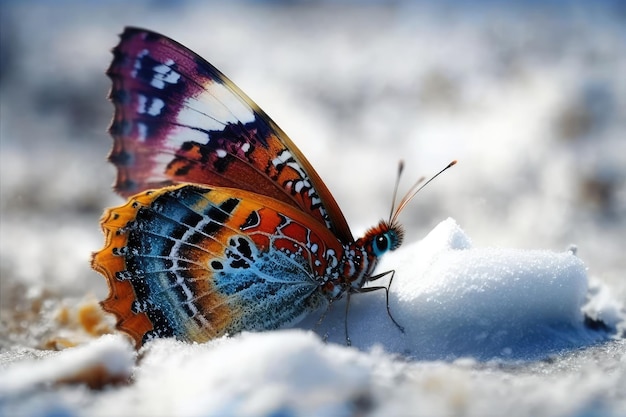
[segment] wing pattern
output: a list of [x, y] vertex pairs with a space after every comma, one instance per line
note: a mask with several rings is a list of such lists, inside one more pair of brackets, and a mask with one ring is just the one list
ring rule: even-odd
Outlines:
[[106, 241], [103, 248], [92, 256], [92, 267], [106, 278], [110, 293], [101, 306], [118, 317], [118, 328], [132, 336], [138, 346], [155, 337], [169, 337], [198, 342], [241, 331], [274, 329], [291, 323], [350, 292], [358, 292], [371, 277], [379, 256], [401, 244], [402, 229], [394, 222], [382, 222], [355, 241], [339, 207], [323, 182], [300, 151], [267, 115], [217, 69], [184, 46], [164, 36], [143, 29], [127, 28], [113, 51], [114, 59], [107, 72], [112, 81], [110, 97], [116, 110], [110, 128], [114, 143], [109, 159], [117, 168], [116, 192], [129, 199], [124, 205], [106, 210], [101, 222]]
[[94, 264], [107, 278], [111, 290], [109, 298], [103, 302], [104, 308], [121, 316], [120, 328], [142, 343], [152, 338], [174, 336], [183, 340], [204, 341], [226, 334], [233, 334], [243, 330], [259, 330], [276, 328], [295, 321], [327, 302], [320, 289], [328, 279], [328, 265], [338, 265], [337, 255], [343, 251], [341, 245], [322, 227], [310, 230], [313, 219], [276, 200], [270, 207], [256, 195], [242, 190], [215, 188], [185, 184], [144, 192], [133, 197], [123, 206], [108, 210], [103, 219], [106, 247], [95, 255]]
[[111, 99], [115, 107], [115, 114], [110, 129], [115, 143], [108, 159], [119, 169], [114, 189], [126, 197], [145, 190], [182, 182], [187, 182], [247, 190], [276, 199], [302, 209], [334, 232], [337, 237], [347, 242], [353, 240], [349, 227], [335, 200], [310, 164], [281, 129], [253, 102], [217, 69], [187, 48], [168, 38], [145, 30], [129, 28], [122, 34], [120, 43], [113, 51], [114, 59], [107, 73], [112, 81]]

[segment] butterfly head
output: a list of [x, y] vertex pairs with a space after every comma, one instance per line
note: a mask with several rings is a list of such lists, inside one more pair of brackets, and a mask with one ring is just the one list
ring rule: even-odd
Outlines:
[[[422, 188], [447, 169], [456, 164], [456, 161], [453, 161], [423, 184], [423, 179], [418, 180], [405, 195], [401, 200], [397, 207], [393, 203], [388, 221], [383, 220], [375, 227], [367, 231], [363, 239], [367, 242], [371, 243], [372, 252], [376, 257], [380, 257], [387, 252], [397, 249], [402, 243], [404, 235], [404, 230], [397, 220], [400, 213]], [[404, 165], [400, 162], [398, 170], [398, 174], [394, 191], [393, 200], [395, 204], [399, 181]]]
[[372, 252], [376, 257], [380, 257], [387, 252], [395, 250], [402, 244], [404, 236], [404, 231], [401, 225], [395, 222], [391, 222], [383, 220], [376, 226], [367, 231], [363, 239], [371, 244]]

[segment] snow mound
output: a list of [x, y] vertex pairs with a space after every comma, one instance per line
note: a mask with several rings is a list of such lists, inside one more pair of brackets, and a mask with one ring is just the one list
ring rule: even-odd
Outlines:
[[[181, 416], [262, 415], [291, 415], [290, 411], [317, 411], [312, 415], [349, 415], [350, 405], [346, 399], [358, 397], [369, 385], [371, 359], [356, 350], [325, 344], [313, 333], [292, 330], [264, 333], [244, 333], [231, 338], [224, 338], [204, 344], [190, 344], [169, 340], [157, 340], [143, 348], [141, 365], [135, 375], [134, 390], [141, 395], [126, 399], [127, 415], [177, 415]], [[154, 392], [167, 392], [166, 396], [153, 396]], [[126, 401], [118, 396], [117, 403]], [[103, 402], [112, 400], [106, 397]]]
[[[42, 355], [39, 359], [23, 360], [9, 366], [3, 370], [0, 382], [0, 404], [3, 399], [29, 394], [29, 392], [48, 388], [54, 384], [85, 384], [93, 388], [98, 388], [108, 384], [122, 382], [129, 379], [135, 362], [136, 353], [127, 339], [120, 335], [106, 335], [87, 344], [59, 352]], [[11, 351], [3, 355], [14, 356]]]
[[[607, 334], [586, 328], [583, 310], [587, 301], [588, 281], [585, 264], [570, 251], [558, 253], [541, 250], [525, 250], [490, 248], [472, 248], [471, 241], [452, 218], [442, 222], [422, 240], [386, 257], [379, 270], [396, 270], [390, 292], [390, 312], [405, 329], [403, 334], [393, 323], [386, 313], [384, 291], [352, 295], [350, 302], [348, 328], [353, 345], [365, 350], [380, 344], [387, 351], [403, 354], [415, 359], [454, 359], [460, 357], [471, 357], [481, 360], [496, 358], [529, 359], [546, 355], [561, 349], [579, 347], [605, 338]], [[345, 344], [344, 321], [345, 304], [336, 303], [320, 328], [333, 342]], [[618, 322], [616, 302], [608, 299], [603, 291], [604, 300], [594, 300], [611, 309], [613, 322]], [[596, 305], [594, 311], [601, 311], [603, 307]]]

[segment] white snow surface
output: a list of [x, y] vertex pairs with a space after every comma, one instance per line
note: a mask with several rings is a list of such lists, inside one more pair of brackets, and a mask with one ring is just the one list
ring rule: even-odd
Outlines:
[[47, 355], [39, 360], [23, 361], [4, 370], [0, 384], [0, 400], [21, 395], [58, 381], [75, 377], [86, 369], [102, 367], [102, 371], [114, 377], [125, 379], [130, 377], [136, 354], [133, 348], [119, 335], [106, 335], [88, 344]]
[[[387, 263], [395, 265], [396, 270], [390, 296], [391, 311], [404, 328], [403, 334], [391, 322], [384, 308], [383, 291], [352, 295], [349, 324], [352, 347], [345, 346], [343, 314], [328, 314], [318, 329], [327, 331], [328, 341], [306, 328], [259, 333], [247, 333], [218, 339], [205, 344], [192, 344], [169, 340], [155, 340], [142, 348], [137, 363], [129, 341], [121, 336], [104, 336], [87, 344], [37, 359], [19, 361], [6, 367], [0, 385], [0, 411], [8, 415], [37, 415], [47, 409], [62, 415], [106, 416], [115, 415], [154, 416], [247, 416], [304, 415], [308, 416], [351, 415], [377, 407], [373, 415], [383, 415], [387, 412], [405, 414], [408, 400], [412, 415], [446, 415], [460, 407], [469, 407], [467, 369], [476, 359], [513, 358], [528, 360], [568, 348], [578, 348], [606, 338], [605, 334], [585, 328], [582, 311], [587, 292], [587, 276], [584, 264], [572, 252], [554, 253], [546, 251], [472, 248], [468, 237], [452, 218], [441, 223], [422, 240], [401, 250]], [[131, 381], [130, 385], [77, 399], [73, 389], [62, 389], [52, 396], [49, 391], [56, 382], [99, 364], [109, 373]], [[434, 371], [432, 382], [419, 371], [406, 371], [419, 367], [417, 360], [460, 359], [461, 370]], [[399, 392], [394, 391], [394, 380], [420, 376], [409, 384], [416, 386], [420, 401], [398, 397], [406, 388], [406, 381]], [[383, 396], [385, 392], [392, 395], [401, 405]], [[595, 301], [597, 308], [614, 302]], [[47, 395], [37, 395], [37, 390], [48, 389]], [[587, 407], [584, 396], [577, 405]], [[34, 403], [23, 399], [35, 397]]]
[[[440, 224], [423, 239], [385, 258], [380, 271], [393, 268], [395, 273], [390, 293], [390, 312], [405, 329], [403, 335], [386, 314], [384, 290], [351, 296], [348, 326], [354, 346], [365, 349], [380, 345], [387, 351], [422, 359], [450, 359], [467, 356], [479, 359], [498, 357], [527, 358], [534, 355], [545, 356], [547, 352], [588, 343], [604, 337], [584, 329], [582, 309], [586, 299], [588, 281], [585, 266], [582, 261], [570, 252], [556, 253], [547, 251], [488, 248], [472, 248], [468, 237], [452, 218]], [[343, 327], [345, 306], [334, 306], [338, 314], [321, 326], [329, 335], [329, 339], [338, 343], [345, 341]]]
[[[7, 416], [298, 416], [626, 416], [626, 292], [624, 244], [626, 233], [626, 27], [622, 2], [519, 2], [511, 8], [473, 2], [470, 8], [451, 1], [439, 8], [416, 2], [331, 6], [310, 2], [284, 7], [277, 2], [248, 2], [225, 7], [213, 2], [65, 2], [1, 2], [0, 20], [0, 417]], [[384, 290], [351, 295], [347, 323], [345, 298], [335, 303], [319, 325], [320, 310], [293, 329], [237, 335], [198, 345], [169, 340], [152, 341], [135, 354], [128, 339], [120, 334], [97, 337], [79, 330], [71, 312], [108, 292], [103, 278], [89, 268], [89, 254], [103, 245], [97, 222], [105, 207], [122, 203], [109, 189], [115, 170], [104, 159], [112, 143], [105, 130], [113, 109], [105, 98], [110, 83], [103, 73], [111, 59], [110, 50], [125, 25], [147, 27], [175, 38], [215, 64], [264, 109], [293, 139], [331, 189], [356, 235], [388, 213], [396, 160], [405, 159], [405, 182], [436, 172], [454, 158], [460, 163], [426, 188], [400, 215], [407, 239], [401, 248], [385, 256], [377, 271], [396, 271], [389, 292], [389, 311], [404, 328], [402, 333], [388, 316]], [[85, 377], [100, 375], [106, 380], [89, 388]], [[50, 350], [76, 342], [80, 345], [57, 352]], [[388, 276], [370, 285], [388, 285]], [[352, 344], [346, 347], [346, 322]]]

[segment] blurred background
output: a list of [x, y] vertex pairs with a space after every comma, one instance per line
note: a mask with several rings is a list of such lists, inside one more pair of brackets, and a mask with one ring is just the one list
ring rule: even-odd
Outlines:
[[253, 1], [221, 2], [129, 1], [4, 1], [0, 3], [0, 327], [3, 348], [29, 326], [29, 321], [61, 299], [92, 293], [100, 299], [106, 295], [105, 281], [89, 268], [89, 254], [103, 245], [98, 221], [104, 208], [123, 202], [110, 188], [115, 172], [105, 159], [112, 142], [106, 132], [113, 108], [106, 98], [110, 83], [104, 73], [124, 25], [143, 26], [176, 39], [209, 60], [257, 102], [293, 139], [327, 183], [357, 235], [388, 215], [398, 159], [405, 160], [404, 190], [420, 176], [429, 176], [456, 158], [460, 163], [423, 191], [401, 216], [409, 242], [419, 240], [442, 220], [453, 216], [478, 247], [494, 246], [562, 251], [575, 244], [592, 277], [608, 284], [618, 299], [626, 300], [626, 237], [626, 3], [619, 1], [443, 1], [435, 5], [425, 1]]

